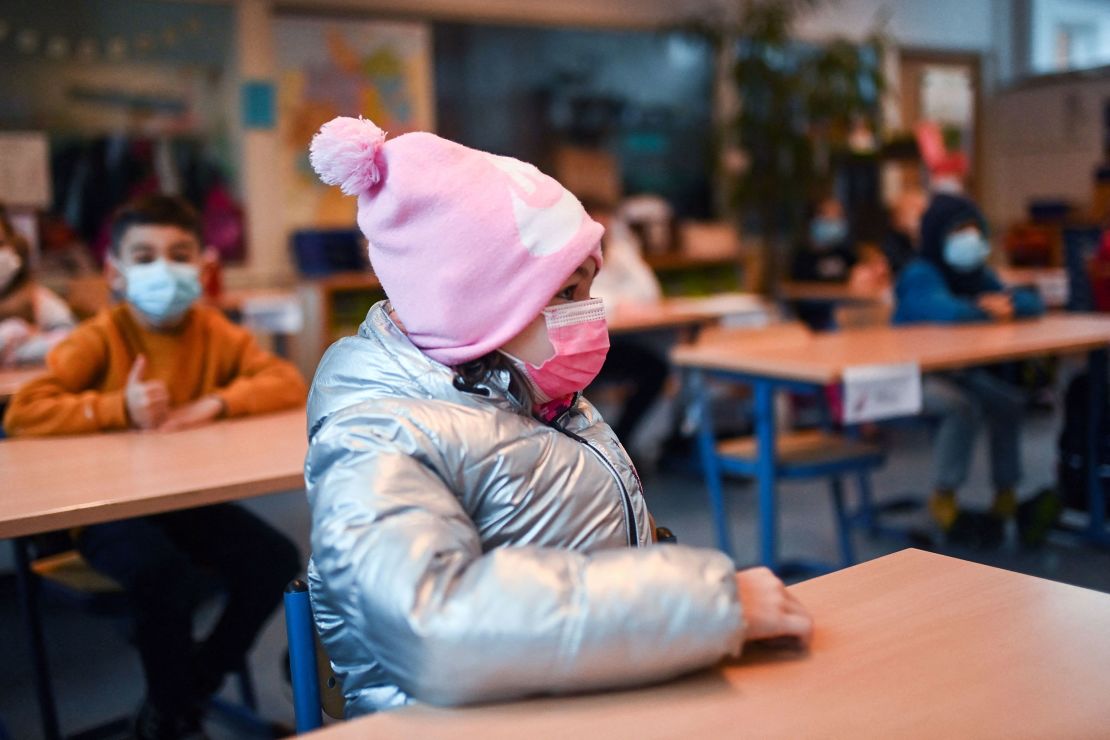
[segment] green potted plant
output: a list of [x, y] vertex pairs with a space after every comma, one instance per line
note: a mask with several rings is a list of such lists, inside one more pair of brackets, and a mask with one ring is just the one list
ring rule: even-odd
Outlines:
[[872, 146], [880, 131], [881, 98], [886, 89], [883, 60], [887, 43], [881, 19], [861, 43], [837, 38], [821, 45], [803, 44], [793, 31], [798, 19], [832, 3], [836, 0], [739, 0], [727, 17], [699, 18], [686, 23], [683, 28], [712, 42], [722, 70], [738, 101], [738, 110], [723, 119], [721, 163], [733, 213], [747, 224], [754, 220], [763, 238], [763, 286], [774, 294], [787, 247], [802, 237], [806, 203], [833, 179], [835, 163], [845, 156], [875, 156], [859, 143], [859, 133], [870, 133]]

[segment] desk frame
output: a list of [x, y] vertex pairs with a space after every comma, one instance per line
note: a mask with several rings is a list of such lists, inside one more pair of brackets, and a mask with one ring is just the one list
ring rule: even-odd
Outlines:
[[[779, 390], [793, 390], [808, 393], [820, 392], [826, 385], [776, 377], [768, 374], [737, 372], [689, 365], [681, 369], [690, 386], [697, 425], [698, 454], [715, 524], [717, 547], [731, 556], [733, 552], [730, 525], [724, 504], [723, 473], [733, 473], [755, 477], [758, 487], [759, 563], [779, 572], [828, 571], [828, 566], [808, 562], [786, 563], [779, 560], [777, 481], [781, 477], [776, 455], [775, 393]], [[705, 381], [707, 377], [749, 385], [753, 388], [757, 459], [753, 465], [724, 459], [717, 453], [710, 412], [711, 404]], [[1087, 473], [1088, 517], [1087, 527], [1078, 532], [1085, 541], [1100, 547], [1110, 547], [1110, 533], [1106, 528], [1106, 502], [1098, 460], [1099, 442], [1108, 368], [1108, 349], [1101, 348], [1088, 351], [1088, 371], [1092, 379], [1090, 400], [1094, 413], [1089, 414], [1087, 440]], [[854, 514], [849, 517], [842, 537], [851, 538], [851, 530], [859, 525], [873, 532], [879, 530], [871, 489], [865, 475], [859, 477], [861, 498]]]
[[[44, 736], [52, 740], [61, 737], [50, 676], [45, 639], [37, 597], [38, 584], [31, 573], [25, 538], [46, 531], [156, 514], [170, 511], [244, 499], [303, 488], [302, 451], [298, 453], [297, 464], [290, 469], [274, 470], [269, 457], [273, 454], [286, 454], [285, 446], [268, 447], [266, 464], [255, 470], [251, 479], [242, 480], [224, 475], [223, 479], [185, 482], [175, 478], [161, 488], [156, 495], [140, 499], [105, 500], [96, 496], [78, 506], [53, 505], [0, 522], [0, 538], [12, 538], [15, 552], [18, 593], [30, 646], [36, 694]], [[266, 432], [271, 423], [292, 424], [298, 450], [302, 450], [303, 410], [296, 409], [247, 419], [220, 421], [225, 430], [236, 424], [247, 429], [243, 434], [252, 435]], [[252, 713], [247, 705], [241, 707], [221, 701], [216, 707], [222, 714], [255, 733], [268, 729], [269, 725]], [[178, 443], [212, 428], [175, 432]], [[116, 444], [125, 444], [125, 435], [134, 435], [133, 440], [144, 436], [137, 432], [111, 433]], [[33, 484], [23, 483], [25, 493], [35, 493]], [[34, 440], [35, 445], [50, 444], [50, 440]], [[0, 444], [18, 445], [20, 440], [10, 440]], [[247, 686], [246, 697], [252, 692]]]

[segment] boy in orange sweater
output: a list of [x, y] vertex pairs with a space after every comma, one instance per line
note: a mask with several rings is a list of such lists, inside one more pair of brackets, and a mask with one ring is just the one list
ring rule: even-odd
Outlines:
[[[114, 217], [108, 275], [113, 288], [127, 300], [82, 324], [47, 356], [48, 374], [22, 388], [12, 399], [3, 423], [11, 436], [90, 433], [126, 429], [173, 431], [228, 418], [295, 407], [305, 402], [305, 384], [295, 368], [261, 349], [247, 331], [229, 322], [218, 310], [195, 304], [200, 294], [201, 238], [199, 217], [182, 199], [152, 195], [125, 206]], [[136, 720], [138, 737], [173, 738], [199, 733], [200, 706], [218, 687], [226, 673], [241, 664], [262, 625], [279, 602], [284, 585], [300, 571], [300, 556], [292, 541], [237, 505], [224, 504], [85, 527], [76, 534], [76, 547], [93, 567], [120, 583], [135, 604], [135, 638], [147, 680], [147, 697]], [[192, 617], [206, 573], [214, 572], [227, 588], [227, 603], [217, 626], [199, 646], [192, 640]]]

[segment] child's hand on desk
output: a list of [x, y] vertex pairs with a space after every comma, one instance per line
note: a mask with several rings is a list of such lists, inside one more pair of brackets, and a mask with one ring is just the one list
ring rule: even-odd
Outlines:
[[216, 419], [222, 415], [225, 409], [224, 403], [218, 396], [208, 396], [171, 411], [164, 422], [158, 427], [158, 431], [168, 432], [186, 429], [202, 425]]
[[805, 607], [785, 587], [781, 580], [765, 567], [758, 567], [739, 571], [736, 575], [737, 588], [746, 624], [745, 641], [766, 640], [772, 638], [795, 638], [804, 646], [811, 639], [813, 626], [812, 619]]
[[1013, 302], [1010, 296], [1004, 293], [991, 293], [981, 296], [978, 300], [978, 306], [995, 320], [1002, 321], [1007, 321], [1013, 319], [1015, 314]]
[[129, 373], [124, 393], [127, 412], [133, 426], [146, 430], [154, 429], [165, 421], [169, 413], [169, 394], [164, 382], [156, 380], [148, 381], [142, 380], [146, 369], [146, 360], [144, 355], [138, 355]]

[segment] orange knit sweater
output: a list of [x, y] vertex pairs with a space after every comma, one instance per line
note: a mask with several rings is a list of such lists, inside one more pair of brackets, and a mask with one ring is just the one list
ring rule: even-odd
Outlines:
[[161, 380], [166, 384], [173, 408], [215, 393], [224, 401], [228, 418], [295, 407], [305, 402], [306, 386], [298, 371], [290, 364], [261, 349], [248, 331], [228, 321], [218, 310], [200, 305], [191, 309], [182, 325], [171, 331], [152, 331], [141, 326], [125, 303], [103, 311], [79, 326], [69, 337], [53, 349], [47, 358], [47, 374], [25, 385], [12, 398], [4, 418], [4, 429], [10, 436], [76, 434], [129, 428], [130, 424], [123, 395], [128, 373], [140, 353], [147, 357], [145, 380]]

